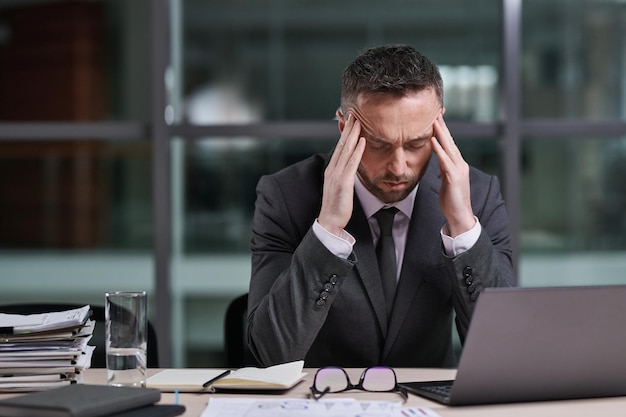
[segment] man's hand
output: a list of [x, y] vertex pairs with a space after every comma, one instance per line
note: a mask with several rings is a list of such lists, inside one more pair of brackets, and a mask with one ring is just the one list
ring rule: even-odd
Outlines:
[[365, 148], [365, 139], [360, 137], [361, 127], [360, 123], [350, 111], [339, 140], [324, 174], [324, 184], [321, 210], [317, 221], [324, 229], [337, 236], [341, 236], [343, 230], [352, 216], [354, 187], [354, 179]]
[[469, 165], [463, 158], [450, 133], [443, 119], [443, 114], [440, 114], [434, 122], [434, 135], [431, 139], [433, 148], [439, 159], [442, 180], [439, 198], [442, 211], [447, 221], [448, 233], [453, 238], [471, 229], [476, 223], [471, 205], [469, 173]]

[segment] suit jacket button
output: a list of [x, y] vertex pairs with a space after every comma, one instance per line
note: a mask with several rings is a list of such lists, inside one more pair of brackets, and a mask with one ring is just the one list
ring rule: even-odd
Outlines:
[[470, 298], [472, 301], [476, 301], [479, 295], [479, 292], [477, 291], [472, 293], [471, 292]]
[[336, 274], [334, 274], [329, 278], [329, 282], [333, 285], [334, 285], [338, 282], [338, 278]]
[[469, 285], [467, 289], [469, 291], [467, 292], [474, 293], [476, 290], [476, 285], [474, 284], [470, 284], [472, 285]]
[[323, 307], [326, 303], [326, 301], [325, 300], [320, 298], [320, 299], [317, 300], [316, 305], [319, 307]]
[[332, 284], [331, 284], [327, 282], [328, 283], [325, 283], [323, 287], [325, 291], [330, 291], [332, 288]]
[[464, 277], [468, 278], [472, 276], [473, 275], [473, 271], [471, 267], [470, 266], [466, 266], [463, 271], [463, 273]]
[[327, 291], [322, 291], [320, 294], [320, 299], [324, 300], [328, 298], [329, 294]]

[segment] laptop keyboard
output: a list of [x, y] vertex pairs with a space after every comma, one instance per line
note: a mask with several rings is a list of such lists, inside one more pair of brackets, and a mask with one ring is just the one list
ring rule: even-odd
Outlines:
[[409, 392], [438, 402], [444, 404], [450, 404], [451, 393], [454, 380], [440, 380], [438, 381], [420, 381], [399, 383], [399, 385], [405, 388]]
[[423, 390], [434, 394], [443, 397], [448, 397], [450, 394], [452, 387], [452, 385], [433, 385], [431, 386], [425, 386], [419, 387]]

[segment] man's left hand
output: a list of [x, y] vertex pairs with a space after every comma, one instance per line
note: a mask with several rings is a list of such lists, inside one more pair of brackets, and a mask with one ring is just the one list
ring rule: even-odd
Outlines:
[[441, 209], [447, 221], [447, 233], [453, 238], [471, 229], [476, 222], [471, 205], [469, 173], [469, 164], [464, 160], [449, 131], [443, 117], [443, 113], [438, 116], [433, 125], [434, 129], [434, 135], [431, 139], [433, 149], [439, 159], [441, 175], [441, 187], [439, 197]]

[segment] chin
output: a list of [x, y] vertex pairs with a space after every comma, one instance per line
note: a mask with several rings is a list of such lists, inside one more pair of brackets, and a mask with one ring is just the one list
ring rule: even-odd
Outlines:
[[380, 191], [378, 195], [376, 195], [380, 200], [386, 204], [392, 204], [405, 199], [410, 193], [410, 190], [403, 190], [401, 191], [384, 192]]

